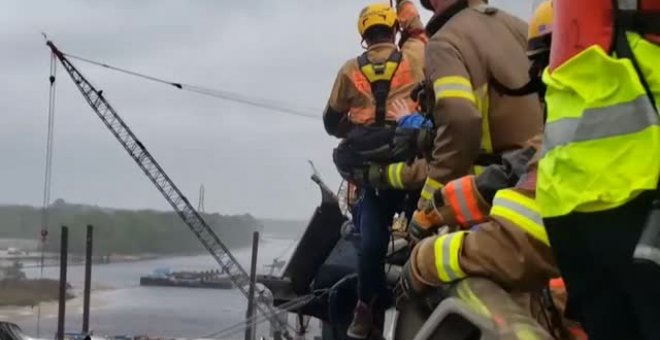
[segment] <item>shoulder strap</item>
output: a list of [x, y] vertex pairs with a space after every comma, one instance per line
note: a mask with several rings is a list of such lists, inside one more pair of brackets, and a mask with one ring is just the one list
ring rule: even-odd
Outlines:
[[651, 33], [656, 34], [660, 34], [660, 12], [645, 13], [638, 10], [621, 9], [616, 0], [614, 0], [616, 10], [615, 20], [614, 45], [614, 51], [620, 57], [630, 59], [633, 65], [654, 109], [657, 108], [655, 100], [647, 81], [631, 48], [625, 31], [633, 31], [642, 34]]
[[399, 50], [394, 50], [385, 62], [381, 63], [373, 63], [368, 60], [367, 51], [358, 57], [358, 63], [360, 70], [370, 83], [371, 88], [375, 101], [375, 126], [383, 126], [385, 122], [387, 100], [391, 85], [391, 81], [399, 66], [403, 56]]
[[426, 25], [425, 29], [429, 37], [433, 36], [436, 32], [440, 30], [453, 16], [457, 14], [463, 10], [468, 8], [468, 1], [462, 0], [452, 5], [442, 14], [438, 16], [433, 16]]

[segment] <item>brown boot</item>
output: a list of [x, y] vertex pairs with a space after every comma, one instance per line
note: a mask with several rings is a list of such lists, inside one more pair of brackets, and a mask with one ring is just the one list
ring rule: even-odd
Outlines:
[[358, 301], [354, 310], [354, 316], [352, 321], [347, 331], [347, 336], [352, 339], [367, 339], [371, 332], [373, 328], [373, 318], [370, 307], [366, 302]]

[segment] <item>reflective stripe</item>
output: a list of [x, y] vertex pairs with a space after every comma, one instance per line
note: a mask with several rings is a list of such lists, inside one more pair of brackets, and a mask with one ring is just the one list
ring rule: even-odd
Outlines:
[[640, 244], [635, 247], [633, 258], [638, 259], [643, 259], [654, 262], [657, 264], [660, 264], [660, 249], [643, 244]]
[[462, 241], [467, 232], [465, 231], [460, 231], [440, 236], [435, 240], [434, 245], [435, 263], [439, 279], [443, 282], [448, 283], [465, 277], [466, 275], [460, 267], [459, 258]]
[[434, 91], [437, 93], [445, 91], [462, 91], [471, 93], [473, 92], [471, 86], [468, 86], [456, 84], [445, 84], [447, 85], [434, 86]]
[[433, 196], [434, 192], [439, 189], [442, 188], [442, 184], [439, 182], [429, 177], [427, 177], [423, 188], [421, 192], [421, 197], [426, 200], [430, 200]]
[[458, 98], [465, 99], [471, 102], [476, 104], [476, 99], [473, 93], [471, 92], [460, 91], [452, 90], [448, 90], [438, 93], [436, 93], [436, 100], [438, 100], [448, 98]]
[[389, 165], [387, 175], [389, 184], [393, 187], [399, 189], [403, 188], [402, 173], [403, 168], [405, 163], [402, 162]]
[[638, 8], [638, 0], [617, 0], [618, 6], [619, 9], [624, 10], [637, 10]]
[[481, 314], [487, 318], [491, 318], [492, 316], [489, 310], [481, 301], [472, 291], [468, 284], [466, 282], [468, 281], [464, 281], [457, 285], [457, 292], [459, 297], [466, 303], [471, 307], [472, 307], [474, 311]]
[[466, 226], [483, 219], [483, 215], [480, 210], [477, 201], [477, 199], [474, 194], [475, 190], [473, 187], [473, 176], [464, 177], [450, 182], [443, 190], [444, 197], [450, 202], [448, 202], [455, 210], [457, 220], [461, 225]]
[[[489, 112], [490, 108], [489, 91], [488, 84], [486, 83], [474, 92], [477, 100], [476, 105], [481, 114], [482, 129], [481, 144], [480, 146], [482, 151], [488, 154], [492, 154], [493, 152], [492, 140], [490, 128], [490, 123]], [[479, 174], [475, 170], [475, 174]]]
[[467, 87], [471, 92], [472, 90], [472, 85], [469, 79], [465, 77], [459, 76], [445, 76], [447, 77], [442, 77], [435, 80], [434, 83], [434, 87], [436, 87], [444, 85], [461, 85]]
[[534, 238], [548, 246], [549, 246], [549, 240], [540, 214], [540, 210], [535, 200], [519, 193], [511, 189], [504, 189], [498, 191], [495, 196], [490, 214], [495, 217], [501, 217], [510, 221], [518, 227]]
[[434, 83], [435, 100], [446, 98], [460, 98], [468, 100], [476, 104], [476, 98], [470, 80], [464, 77], [458, 76], [448, 76], [437, 79]]
[[588, 109], [584, 111], [581, 118], [563, 118], [546, 124], [543, 145], [543, 155], [558, 146], [565, 145], [570, 143], [611, 137], [638, 132], [652, 125], [659, 125], [658, 116], [645, 93], [633, 101], [597, 109]]

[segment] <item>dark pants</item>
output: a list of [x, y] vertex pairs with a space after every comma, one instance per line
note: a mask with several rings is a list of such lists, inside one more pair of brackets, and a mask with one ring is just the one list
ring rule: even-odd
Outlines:
[[556, 218], [544, 219], [549, 238], [559, 267], [567, 287], [569, 299], [567, 313], [581, 322], [588, 334], [590, 340], [613, 339], [660, 339], [660, 267], [654, 264], [633, 261], [633, 252], [644, 227], [650, 207], [652, 196], [648, 192], [623, 206], [610, 210], [592, 213], [575, 213]]
[[384, 262], [390, 236], [390, 228], [394, 214], [402, 209], [405, 196], [405, 192], [399, 191], [364, 189], [360, 212], [360, 232], [361, 238], [358, 267], [358, 296], [361, 301], [370, 303], [374, 297], [383, 298], [386, 291], [386, 282], [384, 268]]

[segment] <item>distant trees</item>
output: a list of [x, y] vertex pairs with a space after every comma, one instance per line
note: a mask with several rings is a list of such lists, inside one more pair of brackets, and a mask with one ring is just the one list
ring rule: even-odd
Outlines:
[[[65, 225], [69, 227], [69, 245], [71, 253], [83, 253], [86, 225], [90, 224], [95, 226], [95, 240], [94, 251], [95, 255], [152, 253], [159, 254], [192, 253], [204, 251], [200, 243], [174, 212], [166, 212], [150, 210], [123, 210], [107, 209], [93, 206], [68, 204], [59, 198], [49, 208], [49, 241], [47, 245], [47, 251], [58, 251], [59, 247], [58, 236], [60, 226]], [[41, 222], [41, 209], [28, 206], [0, 206], [0, 238], [38, 238]], [[251, 232], [262, 229], [259, 221], [249, 215], [224, 216], [217, 214], [203, 214], [204, 218], [228, 247], [250, 245]]]

